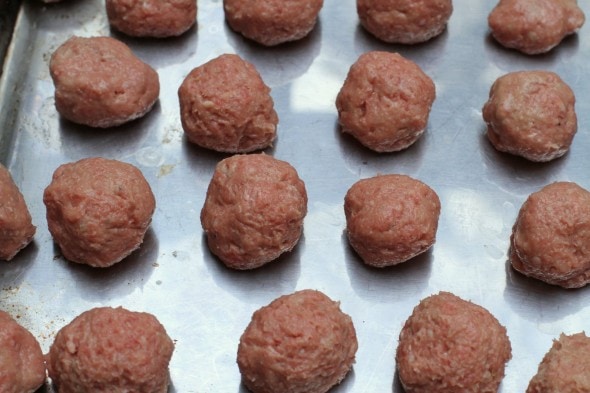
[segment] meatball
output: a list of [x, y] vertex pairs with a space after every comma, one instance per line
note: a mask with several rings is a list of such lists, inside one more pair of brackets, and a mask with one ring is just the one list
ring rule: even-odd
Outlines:
[[441, 206], [437, 194], [427, 185], [408, 176], [392, 174], [378, 176], [358, 181], [349, 189], [345, 197], [344, 206], [346, 221], [346, 231], [350, 244], [366, 264], [377, 267], [391, 266], [404, 262], [428, 250], [435, 242]]
[[265, 148], [271, 145], [275, 138], [278, 119], [270, 92], [270, 88], [266, 85], [253, 65], [234, 54], [224, 54], [192, 70], [182, 83], [178, 91], [182, 126], [189, 141], [202, 147], [222, 152], [235, 153], [246, 153]]
[[342, 381], [353, 365], [358, 345], [355, 330], [351, 318], [340, 310], [339, 303], [332, 300], [321, 292], [314, 290], [302, 290], [289, 295], [282, 296], [256, 311], [240, 339], [237, 356], [237, 361], [244, 385], [254, 393], [323, 393]]
[[500, 0], [488, 17], [488, 23], [493, 37], [504, 47], [515, 49], [526, 54], [533, 55], [547, 52], [559, 44], [565, 37], [578, 31], [585, 21], [585, 15], [578, 5], [576, 0]]
[[522, 206], [512, 230], [509, 255], [512, 267], [523, 274], [548, 283], [566, 288], [576, 288], [585, 286], [590, 280], [590, 192], [572, 182], [555, 182], [530, 195]]
[[201, 223], [207, 237], [209, 249], [228, 267], [241, 270], [256, 268], [274, 260], [284, 253], [292, 250], [302, 234], [304, 218], [307, 212], [307, 195], [304, 183], [299, 177], [295, 169], [288, 163], [264, 154], [236, 155], [225, 159], [218, 163], [208, 188], [204, 205], [201, 212]]
[[30, 332], [20, 325], [6, 312], [0, 310], [0, 391], [3, 393], [33, 393], [45, 382], [45, 365], [42, 350], [38, 342]]
[[344, 133], [349, 133], [363, 145], [377, 152], [390, 152], [402, 150], [413, 144], [423, 133], [426, 127], [431, 107], [435, 98], [435, 86], [432, 80], [413, 62], [404, 58], [400, 54], [377, 51], [370, 51], [360, 56], [350, 69], [342, 87], [337, 96], [336, 101], [339, 122]]
[[223, 0], [226, 21], [231, 28], [245, 37], [265, 46], [273, 46], [303, 38], [311, 32], [316, 24], [319, 13], [323, 5], [323, 0]]
[[532, 378], [525, 393], [577, 393], [590, 392], [590, 358], [588, 355], [590, 352], [590, 339], [582, 332], [570, 336], [561, 334], [558, 340], [554, 340], [552, 347], [544, 357], [539, 366], [537, 374]]
[[130, 311], [122, 308], [99, 307], [83, 312], [67, 325], [60, 329], [55, 338], [46, 357], [48, 374], [61, 393], [79, 393], [83, 392], [104, 393], [118, 393], [137, 392], [164, 393], [168, 391], [169, 379], [168, 366], [174, 350], [174, 344], [156, 317], [148, 313]]
[[441, 34], [445, 29], [453, 11], [452, 0], [357, 0], [357, 12], [362, 26], [370, 33], [379, 39], [388, 43], [411, 44], [421, 43]]
[[407, 393], [431, 393], [454, 392], [477, 393], [496, 393], [504, 376], [505, 365], [511, 357], [511, 345], [505, 329], [492, 314], [483, 307], [464, 300], [448, 292], [441, 292], [424, 299], [415, 307], [412, 314], [405, 323], [400, 334], [396, 357], [399, 379]]
[[65, 118], [73, 122], [93, 127], [106, 128], [116, 126], [143, 116], [152, 109], [159, 96], [159, 79], [155, 70], [135, 56], [127, 45], [113, 38], [107, 37], [95, 37], [83, 38], [74, 36], [61, 45], [53, 54], [50, 61], [50, 72], [55, 88], [55, 104], [58, 112]]
[[4, 166], [0, 164], [0, 204], [0, 259], [5, 260], [11, 260], [17, 253], [31, 242], [36, 232], [36, 228], [32, 223], [32, 219], [24, 198], [17, 186], [14, 182], [9, 172]]
[[96, 267], [108, 267], [120, 261], [139, 247], [150, 224], [155, 207], [155, 199], [150, 186], [139, 169], [128, 163], [96, 157], [65, 164], [56, 169], [51, 182], [44, 191], [43, 200], [46, 206], [46, 214], [49, 230], [65, 258], [71, 261]]
[[109, 22], [112, 27], [130, 36], [145, 37], [154, 37], [158, 38], [175, 36], [179, 36], [188, 30], [196, 23], [197, 5], [197, 0], [106, 0], [106, 11]]
[[491, 87], [488, 100], [483, 107], [483, 118], [487, 125], [487, 137], [497, 150], [519, 156], [535, 162], [545, 162], [563, 156], [569, 149], [577, 130], [577, 119], [575, 109], [575, 97], [573, 91], [557, 74], [547, 71], [521, 71], [509, 73], [497, 79]]

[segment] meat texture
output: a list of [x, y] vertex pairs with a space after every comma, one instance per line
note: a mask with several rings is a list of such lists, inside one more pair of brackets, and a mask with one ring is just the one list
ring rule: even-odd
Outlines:
[[132, 165], [124, 162], [97, 157], [93, 157], [62, 165], [55, 171], [51, 182], [44, 191], [43, 200], [46, 206], [46, 214], [49, 230], [65, 258], [71, 261], [96, 267], [107, 267], [119, 262], [139, 247], [150, 224], [155, 207], [155, 199], [149, 184], [139, 169]]
[[0, 310], [0, 391], [3, 393], [33, 393], [45, 382], [45, 365], [42, 350], [39, 344], [35, 338], [30, 332], [20, 325], [6, 312]]
[[366, 30], [379, 39], [388, 43], [411, 44], [422, 43], [441, 34], [445, 29], [453, 11], [452, 0], [357, 0], [357, 11], [361, 24]]
[[0, 164], [0, 259], [5, 260], [11, 260], [17, 253], [31, 242], [36, 232], [36, 228], [32, 223], [32, 219], [24, 198], [18, 187], [14, 182], [10, 173], [4, 166]]
[[412, 314], [405, 323], [401, 331], [396, 356], [398, 375], [406, 393], [496, 393], [504, 376], [505, 365], [511, 357], [511, 345], [505, 329], [492, 314], [483, 307], [464, 300], [448, 292], [441, 292], [424, 299], [415, 307]]
[[488, 17], [488, 23], [493, 37], [504, 47], [512, 48], [529, 55], [545, 53], [557, 46], [566, 36], [576, 33], [585, 22], [585, 15], [575, 0], [500, 0]]
[[525, 393], [583, 393], [590, 392], [590, 358], [588, 355], [590, 352], [590, 339], [583, 332], [575, 334], [571, 335], [561, 334], [558, 340], [554, 340], [552, 347], [544, 357], [539, 366], [537, 374], [532, 378]]
[[116, 126], [141, 117], [151, 110], [158, 98], [160, 89], [158, 75], [155, 70], [135, 56], [127, 45], [111, 37], [90, 37], [86, 38], [73, 36], [61, 45], [53, 54], [50, 61], [50, 72], [55, 88], [55, 104], [58, 112], [65, 118], [73, 122], [93, 127], [106, 128]]
[[441, 206], [436, 192], [422, 182], [405, 175], [390, 174], [377, 176], [356, 182], [348, 191], [345, 197], [344, 206], [347, 227], [346, 231], [350, 244], [366, 264], [377, 267], [391, 266], [404, 262], [430, 249], [435, 242]]
[[197, 0], [191, 0], [106, 0], [105, 4], [107, 16], [111, 26], [117, 30], [131, 36], [160, 38], [178, 36], [184, 33], [188, 30], [196, 23], [197, 11]]
[[226, 22], [235, 31], [247, 38], [265, 46], [275, 46], [287, 42], [299, 40], [307, 36], [315, 27], [319, 13], [323, 5], [323, 0], [223, 0]]
[[377, 51], [371, 51], [361, 55], [351, 67], [336, 100], [339, 122], [344, 133], [349, 133], [363, 145], [377, 152], [390, 152], [402, 150], [416, 142], [425, 130], [432, 105], [436, 96], [434, 83], [420, 68], [417, 64], [396, 53]]
[[547, 283], [567, 288], [576, 288], [585, 286], [590, 280], [590, 192], [573, 182], [555, 182], [530, 195], [522, 206], [512, 230], [509, 255], [512, 268], [524, 274]]
[[352, 367], [358, 346], [355, 330], [351, 318], [340, 310], [339, 305], [321, 292], [313, 290], [303, 290], [289, 295], [282, 296], [254, 313], [251, 321], [241, 337], [238, 349], [237, 360], [244, 385], [253, 393], [324, 393], [341, 382]]
[[275, 138], [278, 121], [270, 91], [253, 65], [234, 54], [224, 54], [192, 70], [182, 83], [178, 91], [182, 126], [189, 141], [202, 147], [222, 152], [235, 153], [246, 153], [265, 148], [271, 145]]
[[204, 205], [201, 212], [201, 223], [207, 237], [209, 249], [228, 267], [241, 270], [256, 268], [274, 260], [284, 253], [293, 249], [302, 234], [304, 218], [307, 212], [307, 195], [304, 183], [299, 177], [296, 170], [288, 163], [264, 154], [236, 155], [225, 159], [218, 163], [208, 188]]
[[132, 392], [167, 393], [169, 384], [169, 374], [168, 367], [175, 347], [162, 324], [152, 315], [148, 313], [130, 311], [123, 308], [98, 307], [84, 312], [58, 331], [46, 357], [48, 374], [60, 393], [128, 393]]
[[519, 156], [535, 162], [546, 162], [562, 156], [569, 150], [577, 130], [577, 118], [575, 110], [575, 96], [571, 88], [555, 73], [548, 71], [519, 71], [506, 74], [497, 79], [491, 87], [488, 100], [483, 107], [483, 118], [487, 125], [487, 137], [497, 150]]

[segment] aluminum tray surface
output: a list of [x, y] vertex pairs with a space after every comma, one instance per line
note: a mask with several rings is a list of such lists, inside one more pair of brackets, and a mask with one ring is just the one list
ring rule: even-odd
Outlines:
[[[23, 193], [38, 229], [34, 241], [11, 262], [0, 264], [0, 305], [37, 337], [46, 352], [58, 330], [81, 312], [103, 304], [156, 314], [177, 344], [170, 368], [173, 392], [245, 392], [235, 360], [238, 341], [253, 312], [283, 294], [306, 288], [319, 289], [341, 304], [341, 308], [353, 318], [360, 344], [354, 369], [333, 392], [403, 392], [395, 374], [394, 356], [400, 329], [421, 298], [445, 290], [489, 309], [507, 329], [514, 350], [501, 387], [503, 393], [524, 391], [544, 354], [562, 331], [569, 334], [590, 329], [590, 288], [566, 290], [529, 279], [513, 271], [507, 262], [509, 236], [519, 208], [529, 194], [554, 181], [568, 180], [590, 189], [590, 141], [588, 131], [590, 96], [588, 24], [547, 55], [528, 56], [500, 47], [490, 37], [486, 18], [494, 5], [491, 1], [454, 0], [454, 11], [447, 30], [439, 37], [417, 47], [382, 44], [359, 27], [354, 0], [326, 0], [316, 29], [303, 41], [272, 48], [257, 46], [231, 31], [225, 23], [221, 0], [198, 0], [198, 26], [177, 39], [132, 39], [109, 30], [102, 0], [80, 0], [48, 5], [29, 0], [22, 4], [0, 83], [0, 159], [7, 165]], [[209, 253], [198, 218], [215, 164], [227, 156], [189, 145], [180, 125], [177, 88], [191, 69], [223, 53], [236, 53], [255, 65], [270, 88], [280, 120], [276, 144], [265, 152], [293, 164], [306, 184], [309, 202], [303, 237], [295, 250], [274, 263], [253, 271], [229, 271]], [[119, 264], [101, 271], [62, 260], [47, 230], [42, 194], [58, 165], [91, 156], [115, 158], [137, 165], [149, 181], [158, 201], [153, 223], [140, 250]], [[55, 109], [48, 62], [53, 51], [73, 34], [82, 36], [111, 35], [126, 42], [134, 52], [158, 71], [162, 88], [160, 101], [144, 119], [110, 130], [89, 129], [60, 119]], [[425, 135], [406, 151], [392, 154], [372, 153], [339, 131], [334, 101], [352, 62], [369, 49], [398, 52], [419, 64], [436, 83], [437, 96]], [[442, 206], [436, 245], [429, 252], [401, 266], [379, 270], [365, 267], [346, 242], [343, 197], [355, 181], [381, 173], [403, 173], [424, 181], [438, 193]], [[556, 71], [575, 90], [579, 129], [569, 154], [547, 164], [536, 164], [495, 151], [485, 137], [481, 110], [493, 80], [509, 71], [539, 69]], [[590, 15], [589, 3], [581, 2], [586, 15]]]

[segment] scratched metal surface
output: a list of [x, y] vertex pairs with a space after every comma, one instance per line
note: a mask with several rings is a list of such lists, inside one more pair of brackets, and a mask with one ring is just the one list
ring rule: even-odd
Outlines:
[[[24, 195], [38, 229], [34, 242], [9, 263], [0, 264], [0, 307], [13, 315], [38, 338], [44, 350], [48, 349], [57, 330], [83, 311], [99, 305], [122, 306], [155, 314], [177, 344], [171, 364], [172, 392], [244, 392], [235, 360], [238, 340], [253, 311], [281, 295], [305, 288], [319, 289], [340, 302], [342, 309], [353, 317], [360, 343], [355, 368], [334, 392], [403, 392], [395, 374], [394, 355], [400, 328], [420, 299], [444, 289], [486, 307], [507, 327], [514, 351], [500, 392], [523, 392], [544, 354], [560, 332], [572, 333], [590, 329], [590, 289], [566, 290], [524, 278], [510, 269], [506, 257], [511, 227], [522, 202], [532, 192], [555, 180], [570, 180], [590, 189], [588, 128], [590, 97], [588, 25], [548, 55], [529, 57], [499, 47], [490, 39], [486, 19], [493, 2], [458, 0], [446, 33], [430, 42], [412, 47], [381, 44], [359, 28], [354, 0], [326, 0], [316, 29], [303, 41], [270, 49], [254, 45], [227, 29], [220, 0], [199, 0], [198, 25], [179, 39], [131, 39], [109, 30], [102, 0], [79, 0], [50, 5], [28, 0], [22, 4], [0, 82], [0, 159], [8, 166]], [[182, 133], [176, 92], [185, 75], [196, 66], [223, 53], [237, 53], [255, 65], [271, 89], [280, 121], [277, 143], [265, 152], [295, 165], [309, 193], [309, 209], [301, 241], [294, 251], [260, 270], [236, 273], [225, 268], [208, 252], [198, 217], [215, 164], [225, 156], [189, 145]], [[123, 262], [103, 271], [72, 264], [60, 258], [47, 229], [42, 194], [57, 165], [89, 156], [105, 156], [133, 163], [142, 170], [156, 194], [158, 207], [143, 247]], [[56, 47], [72, 35], [112, 35], [122, 40], [159, 72], [162, 89], [159, 103], [145, 118], [110, 131], [89, 129], [61, 120], [55, 110], [47, 60]], [[361, 53], [370, 50], [396, 51], [417, 62], [436, 83], [437, 94], [426, 134], [410, 149], [396, 154], [374, 154], [339, 132], [334, 100], [349, 68]], [[440, 196], [442, 207], [437, 242], [431, 251], [399, 267], [381, 270], [366, 268], [348, 246], [344, 233], [343, 195], [356, 180], [380, 173], [404, 173], [428, 183]], [[546, 69], [558, 72], [576, 93], [579, 130], [569, 155], [548, 164], [534, 164], [496, 152], [485, 139], [481, 110], [492, 82], [503, 73], [524, 69]], [[582, 2], [588, 16], [590, 8]]]

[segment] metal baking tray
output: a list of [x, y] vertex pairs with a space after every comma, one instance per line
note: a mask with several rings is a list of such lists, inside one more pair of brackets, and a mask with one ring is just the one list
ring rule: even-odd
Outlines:
[[[529, 194], [556, 180], [568, 180], [590, 189], [590, 136], [588, 131], [590, 96], [588, 23], [549, 54], [531, 57], [500, 47], [490, 37], [486, 21], [493, 2], [456, 0], [448, 29], [438, 38], [417, 46], [388, 45], [375, 40], [359, 26], [354, 0], [326, 0], [316, 29], [303, 41], [272, 48], [261, 47], [232, 32], [225, 23], [221, 0], [198, 0], [198, 25], [178, 39], [132, 39], [109, 30], [103, 0], [68, 1], [46, 5], [36, 0], [29, 0], [16, 7], [16, 20], [1, 19], [8, 44], [0, 82], [0, 160], [7, 165], [24, 195], [38, 229], [34, 241], [11, 262], [0, 264], [0, 305], [36, 336], [46, 352], [58, 330], [83, 311], [103, 304], [154, 313], [177, 344], [170, 367], [173, 393], [244, 392], [235, 360], [239, 337], [250, 320], [252, 312], [283, 294], [306, 288], [318, 289], [341, 303], [341, 308], [353, 318], [360, 344], [354, 369], [333, 392], [403, 392], [395, 373], [394, 356], [400, 329], [416, 304], [423, 298], [444, 289], [489, 309], [507, 329], [514, 350], [500, 392], [523, 392], [545, 353], [561, 332], [572, 333], [590, 329], [590, 288], [567, 290], [530, 280], [513, 271], [507, 262], [509, 236], [519, 208]], [[280, 120], [276, 144], [265, 152], [296, 166], [310, 196], [303, 237], [295, 250], [274, 263], [253, 271], [230, 271], [209, 253], [198, 218], [215, 164], [227, 156], [195, 147], [184, 138], [179, 117], [177, 88], [191, 69], [223, 53], [237, 53], [255, 65], [270, 88]], [[47, 230], [42, 195], [57, 165], [90, 156], [102, 156], [132, 163], [143, 171], [158, 199], [152, 226], [141, 249], [119, 264], [101, 271], [62, 260]], [[159, 102], [145, 118], [114, 129], [90, 129], [61, 120], [55, 110], [48, 61], [57, 46], [72, 35], [111, 35], [122, 40], [159, 72], [162, 90]], [[368, 49], [398, 52], [419, 64], [436, 83], [437, 95], [425, 135], [408, 150], [390, 155], [370, 152], [339, 131], [334, 101], [351, 64]], [[365, 267], [346, 243], [343, 201], [345, 193], [355, 181], [381, 173], [403, 173], [424, 181], [438, 193], [442, 206], [437, 242], [430, 252], [400, 266], [380, 270]], [[485, 138], [481, 110], [493, 80], [507, 72], [525, 69], [544, 69], [558, 72], [576, 93], [579, 129], [570, 152], [562, 158], [546, 164], [536, 164], [495, 151]], [[590, 15], [588, 3], [580, 2], [586, 14]]]

